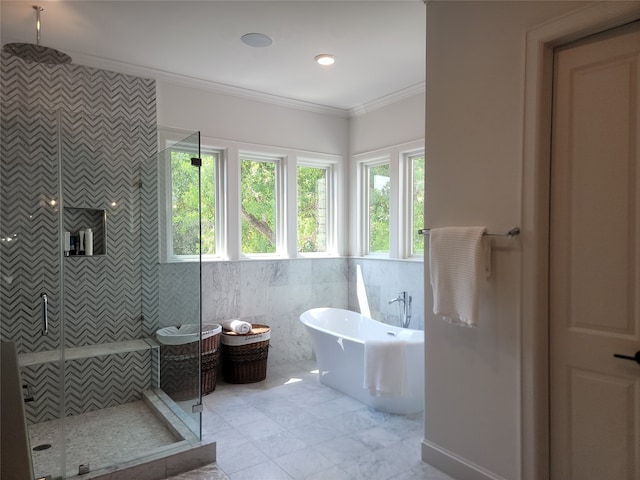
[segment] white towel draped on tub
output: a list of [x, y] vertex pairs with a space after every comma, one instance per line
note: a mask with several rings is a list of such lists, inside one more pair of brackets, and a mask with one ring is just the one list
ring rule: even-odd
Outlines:
[[364, 374], [364, 388], [369, 390], [372, 395], [401, 395], [405, 393], [405, 387], [404, 382], [405, 376], [405, 349], [408, 342], [399, 340], [387, 341], [382, 341], [366, 340], [365, 345]]
[[250, 323], [236, 319], [228, 320], [222, 322], [222, 327], [226, 330], [230, 330], [238, 334], [247, 334], [251, 332], [252, 326]]
[[477, 320], [478, 287], [482, 277], [488, 277], [490, 273], [490, 246], [486, 244], [485, 236], [486, 227], [447, 227], [431, 229], [430, 234], [429, 260], [430, 264], [430, 278], [433, 291], [433, 310], [434, 314], [443, 316], [447, 322], [464, 326], [476, 326]]

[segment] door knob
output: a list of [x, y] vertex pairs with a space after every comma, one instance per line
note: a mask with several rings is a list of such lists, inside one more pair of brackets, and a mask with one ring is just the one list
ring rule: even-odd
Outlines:
[[640, 363], [640, 351], [637, 351], [634, 356], [631, 356], [619, 354], [614, 354], [614, 357], [624, 359], [631, 360], [637, 362], [639, 365]]

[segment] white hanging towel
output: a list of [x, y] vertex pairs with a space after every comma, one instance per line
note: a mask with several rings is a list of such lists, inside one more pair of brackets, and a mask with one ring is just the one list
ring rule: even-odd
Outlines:
[[387, 395], [395, 395], [400, 396], [404, 394], [405, 390], [405, 353], [407, 342], [398, 340], [365, 340], [365, 347], [364, 372], [364, 380], [363, 387], [369, 390], [370, 394], [374, 396]]
[[476, 326], [477, 322], [478, 289], [481, 278], [490, 276], [490, 247], [485, 239], [486, 227], [447, 227], [431, 229], [430, 234], [429, 258], [430, 264], [430, 277], [433, 293], [433, 312], [453, 324], [472, 327]]

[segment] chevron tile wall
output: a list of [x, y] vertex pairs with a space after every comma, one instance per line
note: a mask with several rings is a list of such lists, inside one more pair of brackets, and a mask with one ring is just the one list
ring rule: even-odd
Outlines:
[[25, 410], [25, 414], [28, 424], [33, 424], [53, 420], [59, 418], [60, 414], [63, 410], [62, 402], [60, 368], [59, 362], [52, 362], [33, 366], [21, 368], [21, 381], [29, 386], [33, 395], [33, 401], [24, 404]]
[[65, 416], [79, 414], [141, 399], [141, 392], [151, 388], [151, 350], [144, 350], [75, 360], [65, 362]]
[[144, 219], [141, 223], [140, 228], [142, 279], [142, 313], [143, 317], [142, 328], [142, 334], [146, 337], [152, 337], [159, 328], [159, 266], [158, 262], [159, 242], [158, 174], [160, 154], [143, 161], [141, 165], [141, 183], [140, 194], [142, 217]]
[[62, 410], [65, 416], [76, 415], [140, 399], [142, 391], [147, 390], [152, 387], [151, 362], [151, 349], [142, 351], [128, 352], [66, 361], [64, 371], [64, 406], [60, 405], [61, 395], [59, 364], [54, 362], [21, 368], [22, 381], [30, 386], [34, 400], [25, 404], [25, 412], [28, 424], [33, 424], [58, 419]]
[[[75, 65], [49, 65], [30, 63], [3, 52], [0, 65], [0, 87], [2, 94], [0, 136], [0, 339], [15, 341], [19, 353], [53, 350], [60, 346], [71, 347], [141, 338], [155, 332], [158, 322], [156, 154], [157, 150], [155, 84], [153, 80]], [[105, 254], [91, 257], [61, 257], [61, 222], [77, 222], [78, 229], [86, 227], [83, 220], [69, 220], [64, 214], [64, 208], [106, 210]], [[128, 401], [141, 384], [136, 361], [115, 365], [116, 359], [105, 359], [103, 364], [113, 368], [111, 386], [118, 385], [117, 375], [131, 382], [131, 389], [124, 383], [113, 390], [113, 396], [96, 385], [81, 395], [67, 394], [95, 404], [100, 396], [107, 403]], [[52, 389], [55, 367], [44, 365], [39, 368], [23, 369], [30, 382], [55, 399], [60, 396]], [[70, 375], [82, 386], [88, 385], [97, 368], [95, 359], [70, 364], [64, 376], [68, 384]], [[41, 293], [48, 293], [50, 334], [41, 335]], [[34, 422], [51, 417], [56, 409], [44, 404], [29, 415]], [[68, 413], [78, 413], [79, 401], [68, 406]]]
[[[59, 345], [61, 339], [59, 321], [60, 276], [61, 266], [58, 254], [59, 205], [58, 185], [59, 181], [58, 168], [57, 114], [47, 110], [31, 108], [27, 105], [20, 108], [6, 108], [3, 103], [1, 112], [0, 163], [1, 188], [0, 193], [0, 334], [2, 339], [15, 341], [19, 352], [50, 350]], [[41, 311], [40, 294], [46, 292], [49, 298], [50, 335], [41, 337]]]

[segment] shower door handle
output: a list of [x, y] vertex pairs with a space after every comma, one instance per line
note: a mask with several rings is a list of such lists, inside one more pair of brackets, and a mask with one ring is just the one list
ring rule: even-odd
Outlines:
[[48, 321], [48, 297], [46, 293], [41, 293], [42, 315], [42, 335], [44, 336], [48, 335], [49, 330]]

